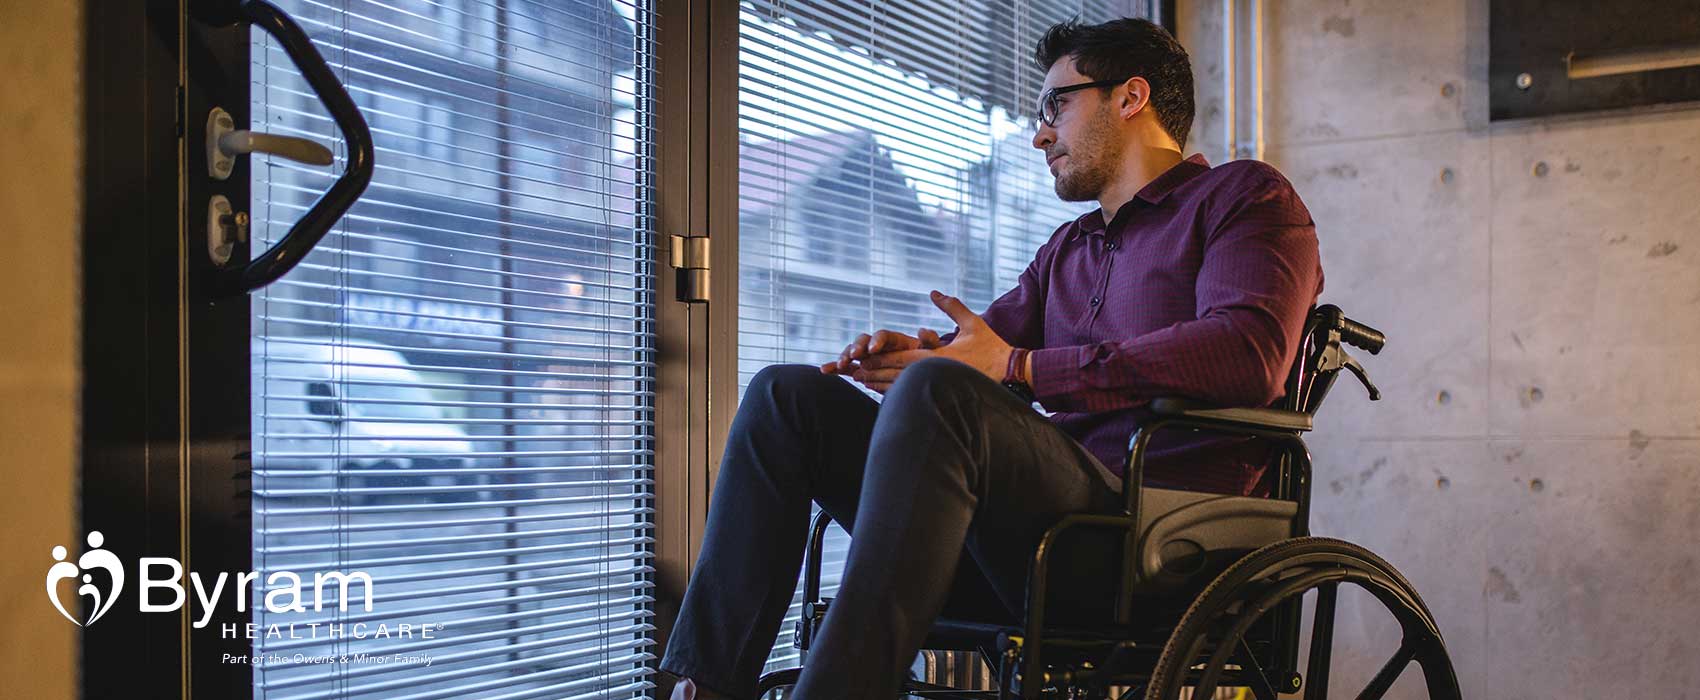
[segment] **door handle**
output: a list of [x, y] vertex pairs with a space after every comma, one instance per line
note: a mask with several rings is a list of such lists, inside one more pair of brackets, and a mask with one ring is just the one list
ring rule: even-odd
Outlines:
[[208, 174], [212, 179], [221, 181], [228, 178], [232, 171], [236, 156], [259, 152], [311, 165], [331, 165], [335, 159], [329, 148], [309, 139], [234, 129], [234, 119], [221, 107], [214, 107], [207, 121]]
[[[275, 245], [246, 264], [220, 269], [213, 293], [221, 297], [251, 292], [280, 278], [296, 266], [351, 207], [370, 183], [374, 169], [374, 149], [370, 129], [355, 103], [301, 27], [281, 9], [264, 0], [246, 0], [241, 3], [235, 20], [247, 22], [273, 36], [282, 46], [312, 91], [330, 114], [348, 147], [344, 172]], [[226, 138], [232, 146], [279, 153], [285, 157], [300, 155], [327, 163], [328, 149], [309, 141], [233, 130], [209, 145], [224, 151]], [[246, 132], [246, 139], [234, 136]]]

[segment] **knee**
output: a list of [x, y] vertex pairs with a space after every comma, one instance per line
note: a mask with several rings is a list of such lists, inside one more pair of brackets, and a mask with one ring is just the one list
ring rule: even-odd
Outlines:
[[968, 365], [958, 361], [941, 357], [929, 357], [913, 364], [904, 369], [898, 381], [908, 381], [912, 383], [937, 384], [961, 384], [985, 377], [979, 371]]
[[904, 369], [886, 397], [886, 402], [913, 400], [919, 398], [937, 403], [947, 403], [960, 399], [972, 399], [990, 380], [971, 366], [951, 359], [932, 357], [920, 361]]
[[797, 404], [796, 399], [819, 396], [821, 392], [840, 389], [845, 382], [835, 375], [823, 374], [817, 366], [795, 364], [775, 364], [763, 368], [753, 377], [747, 387], [740, 409], [749, 406], [783, 407]]

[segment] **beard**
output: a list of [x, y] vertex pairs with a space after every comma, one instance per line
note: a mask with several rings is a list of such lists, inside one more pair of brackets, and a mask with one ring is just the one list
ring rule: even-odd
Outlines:
[[1056, 194], [1061, 200], [1070, 202], [1087, 201], [1097, 199], [1110, 180], [1114, 165], [1121, 160], [1120, 141], [1114, 138], [1108, 116], [1110, 110], [1106, 108], [1097, 113], [1078, 137], [1075, 144], [1065, 149], [1069, 160], [1066, 168], [1056, 176], [1054, 186]]
[[1062, 201], [1073, 202], [1096, 200], [1108, 182], [1108, 174], [1102, 166], [1095, 162], [1081, 162], [1070, 154], [1071, 168], [1058, 175], [1054, 184], [1056, 194]]

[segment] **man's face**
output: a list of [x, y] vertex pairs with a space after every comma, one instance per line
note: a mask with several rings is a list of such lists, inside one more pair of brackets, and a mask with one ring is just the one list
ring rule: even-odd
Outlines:
[[[1034, 147], [1043, 151], [1048, 165], [1055, 179], [1055, 191], [1063, 201], [1086, 201], [1096, 199], [1109, 182], [1122, 158], [1124, 148], [1114, 106], [1115, 90], [1107, 88], [1089, 88], [1060, 95], [1054, 127], [1040, 124], [1032, 142]], [[1057, 87], [1064, 87], [1094, 80], [1077, 72], [1074, 59], [1070, 57], [1055, 62], [1047, 73], [1040, 94]]]

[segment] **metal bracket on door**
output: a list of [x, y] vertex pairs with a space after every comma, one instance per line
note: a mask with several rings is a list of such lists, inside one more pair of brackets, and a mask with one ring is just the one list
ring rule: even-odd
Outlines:
[[670, 266], [676, 270], [676, 299], [685, 303], [705, 303], [709, 301], [710, 275], [710, 238], [701, 236], [684, 236], [672, 235], [670, 239]]

